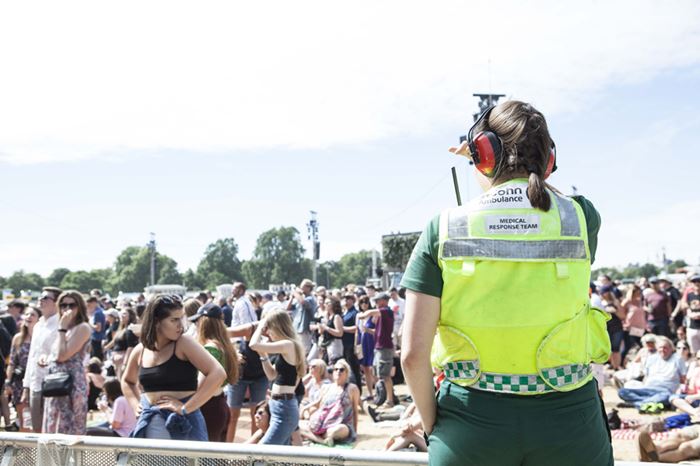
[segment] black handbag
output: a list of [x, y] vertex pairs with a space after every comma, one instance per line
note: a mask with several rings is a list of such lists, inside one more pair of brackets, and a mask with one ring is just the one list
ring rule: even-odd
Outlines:
[[73, 383], [73, 379], [71, 374], [66, 372], [58, 372], [56, 373], [48, 374], [44, 379], [42, 383], [42, 397], [57, 397], [69, 395], [72, 389]]

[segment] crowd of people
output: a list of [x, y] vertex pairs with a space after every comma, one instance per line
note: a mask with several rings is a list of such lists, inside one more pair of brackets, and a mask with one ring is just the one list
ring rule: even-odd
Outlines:
[[[349, 443], [357, 438], [359, 413], [369, 408], [376, 421], [377, 412], [392, 412], [397, 399], [393, 389], [393, 378], [399, 370], [398, 356], [404, 305], [403, 290], [380, 291], [371, 285], [328, 290], [306, 279], [289, 292], [249, 292], [243, 282], [234, 283], [231, 296], [215, 296], [207, 292], [188, 298], [172, 295], [158, 295], [115, 302], [95, 289], [86, 294], [46, 286], [35, 304], [15, 299], [0, 317], [0, 336], [6, 373], [0, 404], [6, 430], [30, 432], [228, 442], [244, 439], [248, 443], [287, 445]], [[410, 438], [422, 438], [416, 415], [401, 430]], [[237, 429], [243, 408], [250, 410], [250, 435]], [[396, 448], [398, 435], [386, 447]]]
[[[700, 274], [689, 274], [686, 279], [674, 284], [669, 278], [661, 277], [642, 278], [633, 283], [622, 285], [614, 283], [608, 276], [602, 275], [591, 285], [593, 305], [609, 312], [608, 330], [612, 352], [609, 364], [612, 382], [618, 389], [618, 396], [623, 402], [621, 406], [635, 407], [640, 413], [658, 414], [665, 410], [675, 409], [687, 416], [687, 425], [700, 421]], [[671, 441], [659, 444], [658, 452], [647, 432], [639, 437], [641, 458], [645, 461], [675, 462], [700, 456], [700, 441], [694, 427], [689, 431], [675, 436]], [[682, 449], [676, 448], [686, 441]]]

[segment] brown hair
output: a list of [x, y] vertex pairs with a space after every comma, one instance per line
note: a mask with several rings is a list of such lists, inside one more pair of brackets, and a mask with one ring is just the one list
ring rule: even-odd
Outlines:
[[332, 310], [334, 314], [342, 315], [342, 308], [340, 300], [337, 297], [333, 296], [329, 296], [327, 299], [325, 304], [327, 305], [329, 300], [331, 302]]
[[183, 304], [183, 308], [187, 317], [191, 317], [196, 314], [197, 310], [203, 305], [198, 299], [192, 298], [187, 298]]
[[[26, 338], [29, 332], [29, 327], [24, 320], [20, 327], [19, 334], [19, 338], [14, 342], [14, 346], [17, 350], [20, 347]], [[24, 312], [27, 312], [27, 310], [35, 312], [39, 318], [43, 315], [39, 308], [32, 306], [28, 306]]]
[[47, 292], [49, 292], [53, 294], [55, 299], [56, 299], [60, 296], [63, 291], [62, 289], [57, 287], [48, 286], [42, 288], [42, 291]]
[[152, 351], [157, 351], [156, 343], [157, 341], [157, 324], [161, 321], [169, 317], [172, 311], [182, 309], [183, 307], [179, 297], [174, 295], [157, 295], [154, 299], [149, 302], [143, 314], [142, 329], [140, 340], [144, 347]]
[[197, 320], [198, 342], [204, 346], [209, 341], [215, 341], [220, 350], [223, 349], [223, 354], [224, 358], [223, 365], [227, 375], [227, 381], [232, 385], [236, 383], [239, 375], [238, 360], [236, 353], [227, 334], [227, 331], [223, 319], [219, 318], [213, 318], [203, 315]]
[[498, 184], [527, 174], [528, 180], [527, 195], [533, 207], [547, 212], [551, 206], [551, 198], [546, 189], [544, 178], [545, 172], [553, 144], [544, 116], [530, 104], [514, 100], [509, 100], [495, 107], [491, 112], [487, 121], [482, 121], [475, 130], [477, 131], [490, 130], [496, 133], [501, 139], [503, 146], [502, 156], [493, 173], [494, 184]]
[[118, 398], [123, 395], [120, 381], [116, 378], [108, 378], [104, 383], [103, 390], [109, 402], [114, 402]]
[[131, 324], [136, 324], [137, 318], [135, 311], [130, 307], [126, 307], [121, 310], [126, 312], [128, 316], [128, 322], [125, 322], [124, 319], [120, 319], [117, 333], [113, 336], [113, 341], [122, 338], [124, 333], [128, 330], [128, 326]]
[[74, 327], [84, 322], [88, 322], [87, 309], [86, 303], [81, 293], [75, 290], [68, 290], [61, 293], [56, 302], [59, 312], [59, 316], [62, 316], [62, 311], [60, 307], [61, 301], [67, 297], [72, 298], [76, 303], [78, 307], [77, 312], [74, 318]]
[[292, 341], [294, 344], [296, 358], [297, 360], [295, 366], [298, 377], [302, 377], [306, 372], [305, 351], [293, 326], [292, 321], [287, 311], [281, 310], [273, 310], [266, 316], [266, 323], [268, 328], [274, 330], [277, 334], [281, 335], [284, 339]]

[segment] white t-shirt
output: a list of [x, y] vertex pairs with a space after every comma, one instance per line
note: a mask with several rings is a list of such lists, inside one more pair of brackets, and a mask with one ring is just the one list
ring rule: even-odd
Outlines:
[[674, 353], [666, 360], [662, 358], [661, 354], [657, 353], [649, 356], [646, 360], [644, 366], [645, 379], [643, 384], [648, 387], [657, 387], [666, 389], [673, 393], [679, 388], [681, 381], [681, 376], [685, 375], [686, 371], [686, 366], [682, 359], [678, 355]]
[[399, 297], [395, 300], [391, 298], [388, 302], [388, 307], [393, 310], [394, 316], [394, 333], [398, 333], [400, 327], [404, 317], [405, 307], [405, 300]]
[[256, 322], [258, 319], [252, 304], [245, 296], [242, 296], [237, 299], [234, 305], [232, 315], [232, 327], [249, 323]]

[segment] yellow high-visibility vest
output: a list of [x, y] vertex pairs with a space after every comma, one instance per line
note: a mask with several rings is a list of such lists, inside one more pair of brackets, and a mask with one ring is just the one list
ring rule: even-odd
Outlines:
[[527, 395], [576, 389], [592, 379], [590, 362], [606, 362], [610, 353], [610, 343], [606, 328], [608, 313], [591, 307], [588, 292], [590, 277], [590, 258], [585, 217], [580, 206], [571, 199], [548, 190], [553, 206], [546, 212], [533, 208], [526, 195], [527, 180], [517, 179], [493, 187], [466, 206], [445, 210], [440, 217], [439, 263], [444, 281], [439, 324], [431, 355], [433, 365], [443, 370], [447, 379], [463, 386], [473, 386], [483, 390]]

